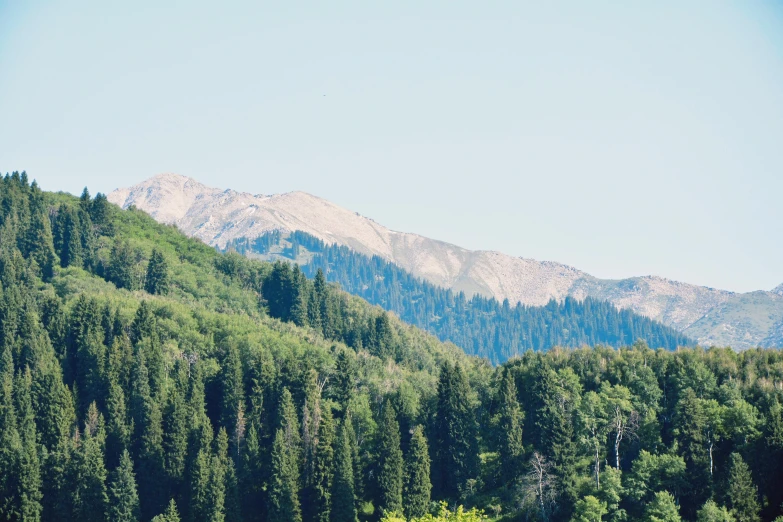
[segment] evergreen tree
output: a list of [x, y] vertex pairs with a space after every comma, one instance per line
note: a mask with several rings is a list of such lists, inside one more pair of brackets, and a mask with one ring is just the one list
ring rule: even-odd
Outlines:
[[153, 518], [151, 522], [180, 522], [180, 518], [175, 501], [172, 498], [163, 514], [157, 515]]
[[539, 447], [543, 448], [545, 454], [552, 463], [553, 471], [556, 478], [561, 501], [560, 508], [562, 512], [568, 513], [576, 499], [576, 453], [573, 418], [571, 409], [573, 406], [569, 391], [562, 387], [558, 373], [550, 369], [543, 369], [535, 386], [534, 393], [539, 404], [536, 423], [540, 438]]
[[332, 486], [330, 522], [357, 522], [356, 501], [354, 487], [353, 452], [351, 442], [352, 435], [348, 432], [353, 430], [350, 421], [350, 416], [346, 415], [341, 423], [334, 457], [334, 477]]
[[73, 515], [76, 520], [87, 522], [97, 522], [105, 520], [108, 504], [108, 500], [106, 484], [107, 472], [105, 468], [101, 434], [92, 432], [92, 427], [88, 423], [82, 436], [76, 439], [76, 450], [72, 464], [71, 480], [75, 486], [73, 493]]
[[440, 498], [457, 498], [469, 479], [476, 477], [478, 469], [477, 428], [474, 413], [470, 398], [470, 389], [467, 378], [459, 364], [452, 366], [447, 361], [442, 367], [438, 387], [438, 399], [434, 430], [434, 469], [436, 495]]
[[225, 519], [226, 505], [226, 477], [229, 472], [228, 441], [228, 437], [225, 428], [221, 428], [214, 442], [214, 454], [210, 460], [209, 479], [207, 491], [207, 500], [203, 514], [204, 516], [203, 520], [211, 522], [223, 522]]
[[148, 263], [145, 280], [145, 291], [154, 295], [165, 295], [169, 292], [170, 279], [168, 263], [160, 250], [156, 248], [152, 252], [151, 257]]
[[429, 511], [431, 489], [430, 472], [430, 462], [429, 451], [425, 435], [421, 426], [417, 426], [414, 430], [410, 442], [406, 459], [404, 497], [405, 501], [405, 515], [409, 518], [423, 517]]
[[335, 434], [334, 423], [331, 408], [327, 407], [323, 410], [319, 428], [316, 449], [314, 456], [313, 477], [308, 501], [313, 508], [309, 511], [314, 515], [309, 519], [319, 522], [329, 522], [331, 507], [331, 494], [334, 472], [334, 450]]
[[113, 521], [122, 522], [138, 522], [140, 515], [139, 498], [137, 493], [135, 477], [133, 470], [133, 464], [127, 450], [124, 450], [120, 458], [119, 465], [116, 470], [112, 473], [112, 479], [109, 488], [109, 500], [108, 519]]
[[242, 368], [238, 348], [232, 343], [227, 343], [220, 371], [221, 405], [221, 425], [232, 432], [233, 447], [238, 448], [244, 436], [245, 429], [244, 420], [242, 413], [244, 408], [244, 386]]
[[124, 240], [116, 240], [111, 250], [108, 264], [105, 269], [105, 276], [106, 280], [112, 282], [119, 288], [124, 288], [132, 291], [139, 289], [139, 261], [140, 256], [138, 251], [132, 248], [128, 242]]
[[168, 396], [163, 417], [163, 439], [162, 443], [164, 454], [164, 469], [171, 494], [178, 496], [184, 485], [186, 459], [187, 459], [189, 424], [188, 411], [184, 395], [185, 382], [171, 390]]
[[726, 494], [731, 512], [738, 522], [756, 522], [760, 520], [760, 506], [758, 500], [758, 490], [753, 482], [749, 467], [737, 452], [730, 454], [728, 468], [727, 489]]
[[212, 456], [210, 448], [212, 441], [212, 428], [208, 420], [205, 416], [193, 431], [189, 446], [187, 466], [188, 486], [188, 502], [184, 505], [187, 509], [187, 520], [194, 522], [206, 520], [210, 511], [210, 488]]
[[298, 464], [294, 457], [296, 453], [290, 446], [291, 442], [286, 435], [284, 429], [280, 428], [276, 433], [272, 449], [271, 479], [269, 489], [269, 509], [268, 518], [270, 522], [301, 522], [302, 518], [299, 500], [299, 475]]
[[499, 426], [501, 438], [499, 452], [503, 483], [512, 483], [517, 477], [521, 468], [521, 460], [524, 450], [522, 438], [522, 425], [523, 415], [517, 399], [517, 393], [516, 386], [510, 371], [505, 370], [500, 385], [499, 395], [500, 411], [500, 421]]
[[378, 462], [377, 481], [379, 504], [382, 513], [389, 513], [402, 512], [403, 506], [402, 502], [403, 484], [403, 457], [400, 445], [400, 435], [399, 426], [394, 409], [390, 401], [387, 401], [383, 409], [379, 430], [379, 439], [377, 448]]
[[261, 464], [262, 458], [261, 447], [255, 424], [251, 423], [245, 442], [241, 449], [241, 459], [239, 467], [240, 477], [241, 502], [246, 519], [250, 521], [258, 521], [263, 512], [262, 491], [262, 485], [265, 479]]
[[709, 472], [709, 460], [705, 436], [707, 424], [707, 418], [702, 401], [690, 387], [682, 392], [676, 407], [674, 422], [675, 427], [674, 432], [686, 464], [686, 488], [684, 492], [682, 501], [684, 514], [692, 516], [696, 511], [709, 497], [711, 488], [711, 480]]

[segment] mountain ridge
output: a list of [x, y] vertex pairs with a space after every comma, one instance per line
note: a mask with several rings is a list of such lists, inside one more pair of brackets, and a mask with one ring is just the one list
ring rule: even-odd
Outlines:
[[305, 232], [327, 243], [342, 245], [368, 255], [377, 255], [436, 285], [457, 291], [532, 305], [545, 305], [550, 299], [561, 300], [568, 296], [583, 299], [588, 296], [612, 302], [619, 308], [627, 308], [680, 330], [704, 345], [730, 345], [736, 348], [782, 344], [776, 325], [783, 322], [783, 285], [770, 292], [738, 293], [675, 281], [657, 276], [642, 276], [616, 280], [597, 278], [576, 268], [553, 261], [543, 261], [507, 255], [496, 251], [474, 251], [416, 234], [391, 230], [364, 216], [302, 191], [265, 195], [213, 188], [185, 176], [168, 173], [155, 176], [132, 187], [117, 190], [108, 195], [110, 201], [124, 208], [134, 205], [160, 221], [176, 225], [185, 232], [215, 247], [224, 248], [230, 241], [242, 238], [253, 239], [273, 230]]

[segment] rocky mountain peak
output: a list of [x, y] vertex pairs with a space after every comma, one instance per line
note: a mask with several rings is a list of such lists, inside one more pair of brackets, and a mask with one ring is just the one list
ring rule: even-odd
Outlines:
[[183, 231], [213, 246], [224, 248], [234, 239], [254, 239], [272, 230], [305, 232], [327, 243], [346, 246], [362, 254], [377, 255], [434, 284], [470, 295], [478, 294], [528, 305], [541, 305], [570, 296], [580, 299], [590, 296], [660, 321], [681, 331], [705, 345], [729, 345], [740, 348], [766, 344], [779, 320], [783, 325], [783, 284], [771, 292], [740, 294], [671, 280], [657, 276], [636, 277], [620, 280], [599, 279], [577, 269], [560, 263], [516, 257], [493, 251], [473, 251], [415, 234], [393, 231], [364, 216], [307, 193], [299, 191], [272, 195], [258, 195], [209, 187], [185, 176], [165, 172], [129, 188], [119, 189], [107, 196], [110, 201], [125, 208], [133, 204], [162, 222], [175, 224]]

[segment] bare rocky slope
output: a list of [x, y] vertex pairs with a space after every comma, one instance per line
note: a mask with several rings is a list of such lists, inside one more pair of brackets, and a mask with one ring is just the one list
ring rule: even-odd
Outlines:
[[570, 295], [579, 298], [589, 296], [610, 301], [620, 308], [627, 308], [676, 328], [705, 345], [728, 345], [738, 349], [754, 346], [783, 346], [783, 284], [770, 292], [761, 291], [742, 294], [648, 276], [617, 280], [598, 279], [573, 267], [554, 262], [515, 257], [492, 251], [473, 251], [415, 234], [392, 231], [370, 219], [304, 192], [295, 192], [273, 195], [258, 195], [208, 187], [190, 178], [174, 174], [161, 174], [132, 187], [115, 190], [108, 197], [111, 202], [126, 208], [132, 205], [147, 212], [159, 221], [171, 224], [213, 246], [224, 247], [233, 239], [257, 237], [271, 230], [303, 231], [329, 243], [344, 245], [364, 254], [378, 255], [435, 284], [471, 295], [475, 293], [530, 305], [538, 305]]

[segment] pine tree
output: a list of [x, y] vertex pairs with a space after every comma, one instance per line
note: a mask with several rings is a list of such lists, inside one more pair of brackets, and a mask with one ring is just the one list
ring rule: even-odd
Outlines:
[[758, 491], [754, 483], [748, 466], [739, 454], [735, 452], [729, 456], [727, 485], [726, 495], [728, 499], [728, 503], [732, 513], [738, 522], [756, 522], [760, 520], [760, 506], [758, 500]]
[[212, 443], [212, 428], [207, 417], [204, 415], [200, 422], [192, 431], [189, 446], [187, 466], [188, 486], [188, 502], [182, 505], [187, 509], [187, 520], [194, 522], [206, 520], [209, 512], [209, 492], [212, 460], [210, 447]]
[[81, 237], [81, 225], [78, 215], [70, 205], [63, 205], [59, 207], [58, 222], [58, 233], [60, 249], [59, 251], [61, 266], [64, 268], [71, 266], [81, 267], [83, 263], [83, 255]]
[[245, 442], [241, 448], [241, 458], [239, 466], [241, 497], [243, 512], [248, 521], [258, 521], [263, 512], [262, 487], [264, 476], [261, 464], [262, 459], [260, 443], [255, 424], [251, 423]]
[[[169, 393], [163, 416], [163, 439], [162, 444], [164, 452], [164, 468], [170, 493], [176, 497], [182, 491], [185, 475], [185, 464], [187, 456], [189, 427], [188, 411], [183, 392], [178, 385]], [[186, 383], [181, 384], [182, 388], [186, 387]]]
[[342, 349], [337, 352], [335, 373], [334, 377], [335, 383], [333, 386], [335, 399], [345, 409], [354, 393], [354, 389], [356, 384], [356, 375], [357, 371], [355, 358], [355, 354], [347, 349]]
[[477, 427], [473, 409], [470, 399], [470, 389], [467, 378], [459, 364], [452, 366], [447, 362], [442, 365], [438, 388], [438, 399], [434, 430], [434, 470], [436, 495], [441, 498], [457, 498], [468, 480], [476, 477], [478, 470]]
[[112, 282], [119, 288], [124, 288], [132, 291], [139, 289], [139, 278], [138, 267], [140, 254], [134, 250], [126, 240], [119, 239], [115, 241], [110, 253], [109, 261], [105, 271], [105, 276], [106, 280]]
[[36, 521], [40, 519], [42, 508], [41, 502], [42, 498], [41, 489], [42, 484], [41, 467], [38, 453], [36, 429], [31, 393], [32, 379], [30, 368], [26, 367], [23, 373], [17, 376], [15, 385], [19, 440], [19, 445], [14, 445], [18, 457], [17, 461], [18, 467], [16, 482], [19, 505], [18, 511], [20, 520]]
[[180, 522], [180, 518], [175, 501], [171, 499], [164, 513], [161, 514], [154, 517], [151, 522]]
[[109, 502], [108, 519], [113, 521], [122, 522], [134, 522], [139, 520], [140, 514], [139, 498], [136, 487], [135, 475], [133, 471], [133, 464], [130, 458], [128, 451], [124, 450], [120, 458], [119, 465], [116, 470], [112, 473], [112, 477], [108, 492], [109, 496]]
[[334, 458], [334, 477], [332, 485], [332, 504], [330, 516], [330, 522], [357, 522], [356, 502], [354, 488], [353, 451], [351, 444], [351, 435], [348, 430], [353, 431], [350, 421], [350, 416], [346, 415], [341, 423]]
[[315, 519], [317, 515], [315, 499], [317, 495], [316, 490], [317, 486], [316, 471], [316, 454], [318, 447], [320, 426], [323, 413], [322, 414], [320, 391], [317, 380], [316, 370], [310, 369], [305, 382], [305, 398], [303, 408], [302, 427], [303, 465], [302, 481], [303, 489], [302, 495], [303, 513], [303, 520], [309, 522]]
[[169, 292], [170, 279], [168, 263], [161, 251], [155, 248], [152, 252], [147, 268], [145, 282], [145, 290], [149, 293], [155, 295], [165, 295]]
[[546, 456], [552, 463], [553, 471], [557, 481], [562, 502], [560, 507], [562, 511], [568, 513], [576, 500], [576, 449], [574, 441], [574, 428], [570, 403], [562, 399], [567, 393], [558, 382], [558, 374], [550, 369], [544, 369], [538, 379], [534, 391], [539, 407], [536, 413], [536, 422], [540, 438], [539, 447], [543, 448]]
[[710, 494], [711, 482], [709, 471], [709, 460], [705, 438], [707, 419], [702, 402], [690, 387], [681, 392], [676, 408], [674, 420], [675, 427], [674, 431], [683, 457], [686, 463], [687, 487], [682, 499], [683, 511], [687, 516], [693, 516], [698, 508], [706, 501]]
[[241, 414], [244, 407], [244, 388], [242, 368], [238, 349], [234, 344], [229, 342], [226, 346], [219, 377], [221, 392], [221, 425], [233, 433], [233, 448], [238, 448], [244, 435], [244, 420]]
[[379, 429], [379, 437], [377, 449], [378, 460], [377, 465], [377, 481], [379, 505], [382, 513], [402, 512], [403, 506], [402, 502], [403, 484], [403, 457], [400, 445], [400, 437], [399, 426], [394, 409], [390, 401], [387, 401], [384, 406]]
[[430, 472], [430, 461], [428, 445], [422, 427], [418, 426], [414, 429], [409, 446], [406, 461], [404, 496], [405, 502], [405, 513], [408, 518], [423, 517], [429, 511], [431, 489]]
[[160, 487], [160, 480], [164, 475], [162, 415], [159, 403], [151, 395], [146, 364], [143, 350], [137, 349], [131, 376], [130, 415], [134, 425], [134, 434], [133, 455], [138, 465], [138, 487], [141, 504], [141, 513], [143, 519], [151, 518], [155, 513], [159, 513], [164, 507], [166, 491]]
[[207, 500], [204, 512], [204, 520], [211, 522], [223, 522], [225, 518], [226, 484], [226, 476], [228, 472], [228, 437], [225, 429], [222, 426], [214, 442], [214, 454], [210, 460], [209, 481], [207, 491]]
[[272, 449], [271, 479], [269, 487], [269, 509], [268, 518], [270, 522], [301, 522], [302, 518], [299, 500], [299, 475], [298, 464], [294, 458], [295, 453], [290, 446], [291, 442], [281, 427], [276, 433]]
[[311, 489], [312, 493], [310, 501], [315, 508], [312, 512], [316, 515], [311, 520], [319, 522], [330, 522], [331, 494], [334, 472], [334, 451], [335, 433], [333, 417], [330, 407], [326, 407], [323, 411], [318, 433], [318, 439], [314, 459], [313, 479]]
[[87, 522], [97, 522], [105, 520], [108, 504], [108, 500], [106, 484], [107, 472], [105, 468], [101, 434], [93, 432], [88, 423], [82, 436], [77, 439], [76, 446], [77, 450], [72, 461], [73, 470], [70, 475], [74, 485], [72, 497], [74, 501], [74, 516], [76, 520]]
[[500, 420], [499, 427], [501, 436], [499, 454], [503, 482], [507, 484], [513, 482], [517, 477], [522, 466], [521, 460], [524, 450], [522, 438], [522, 423], [523, 415], [517, 399], [517, 390], [511, 373], [508, 369], [503, 372], [503, 376], [500, 385], [499, 396]]

